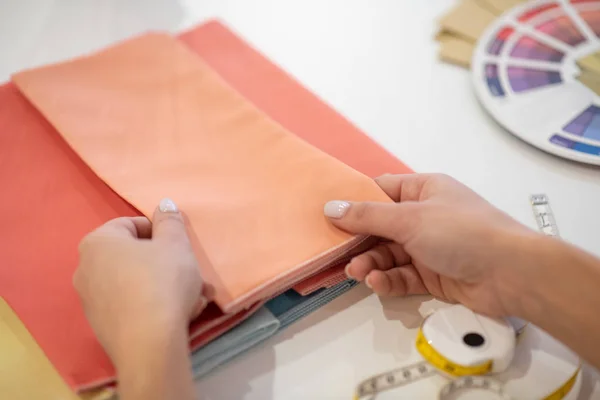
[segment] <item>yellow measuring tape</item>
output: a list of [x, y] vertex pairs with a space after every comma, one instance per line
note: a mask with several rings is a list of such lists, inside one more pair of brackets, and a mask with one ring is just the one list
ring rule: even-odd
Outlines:
[[492, 369], [492, 361], [490, 360], [479, 365], [471, 366], [463, 366], [453, 362], [446, 358], [431, 346], [425, 337], [421, 328], [419, 328], [416, 341], [416, 348], [423, 358], [432, 365], [438, 369], [452, 376], [470, 376], [488, 374]]
[[[362, 382], [356, 389], [354, 399], [359, 400], [365, 398], [374, 399], [378, 393], [403, 386], [441, 373], [453, 379], [441, 388], [438, 399], [443, 400], [460, 390], [479, 389], [487, 390], [494, 393], [503, 399], [512, 400], [510, 396], [505, 392], [502, 383], [492, 378], [488, 374], [493, 371], [494, 364], [491, 359], [476, 365], [462, 365], [452, 361], [435, 349], [427, 339], [421, 327], [418, 331], [415, 346], [424, 361], [377, 375]], [[559, 236], [557, 225], [548, 198], [545, 194], [530, 195], [530, 204], [540, 232], [550, 236]], [[554, 391], [540, 400], [562, 400], [568, 395], [575, 385], [581, 366], [580, 364], [570, 378]], [[521, 340], [528, 324], [516, 331], [517, 340]]]
[[[506, 400], [513, 400], [510, 396], [503, 391], [503, 384], [485, 375], [492, 371], [492, 360], [488, 361], [478, 365], [470, 366], [461, 365], [450, 360], [434, 348], [427, 340], [421, 328], [419, 328], [415, 344], [418, 351], [425, 361], [394, 370], [374, 376], [362, 382], [357, 388], [353, 400], [360, 400], [366, 398], [373, 400], [377, 394], [391, 389], [401, 387], [443, 372], [453, 379], [440, 390], [439, 400], [443, 400], [459, 390], [472, 389], [483, 389], [494, 393]], [[575, 384], [581, 367], [578, 367], [570, 378], [552, 393], [540, 400], [561, 400], [567, 396]]]

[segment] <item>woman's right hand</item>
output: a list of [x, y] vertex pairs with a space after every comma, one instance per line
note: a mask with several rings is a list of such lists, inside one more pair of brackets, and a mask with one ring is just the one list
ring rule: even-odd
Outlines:
[[471, 190], [452, 178], [438, 174], [410, 174], [406, 175], [386, 175], [377, 179], [378, 184], [396, 203], [349, 202], [341, 200], [329, 202], [325, 208], [325, 213], [337, 227], [352, 233], [378, 236], [386, 240], [373, 249], [352, 259], [346, 268], [347, 276], [363, 281], [379, 295], [391, 295], [430, 294], [445, 301], [461, 303], [477, 312], [489, 315], [500, 316], [513, 314], [524, 284], [520, 274], [529, 261], [529, 249], [535, 248], [534, 242], [545, 238], [520, 224], [490, 204]]

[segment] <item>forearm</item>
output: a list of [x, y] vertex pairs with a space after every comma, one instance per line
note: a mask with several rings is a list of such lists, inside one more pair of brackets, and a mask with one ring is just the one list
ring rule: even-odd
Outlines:
[[600, 334], [600, 260], [589, 254], [557, 239], [540, 236], [536, 238], [531, 238], [518, 244], [524, 257], [520, 266], [521, 272], [516, 271], [523, 283], [520, 287], [524, 290], [514, 308], [515, 315], [531, 322], [545, 330], [567, 345], [596, 367], [600, 367], [600, 347], [596, 344]]
[[115, 360], [117, 371], [120, 399], [125, 400], [191, 400], [195, 399], [194, 387], [189, 356], [188, 337], [185, 323], [176, 323], [167, 325], [161, 324], [157, 326], [141, 326], [128, 332], [128, 338], [124, 340], [121, 353]]

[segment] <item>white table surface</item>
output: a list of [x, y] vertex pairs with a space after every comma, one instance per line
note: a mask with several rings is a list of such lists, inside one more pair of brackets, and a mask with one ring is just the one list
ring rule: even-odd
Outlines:
[[[149, 29], [179, 32], [216, 16], [418, 172], [445, 172], [461, 180], [521, 222], [535, 227], [527, 197], [533, 192], [544, 192], [550, 197], [563, 238], [600, 255], [600, 208], [600, 169], [546, 155], [507, 133], [490, 119], [475, 100], [467, 71], [438, 62], [433, 38], [436, 18], [453, 4], [452, 0], [77, 0], [0, 0], [0, 80], [6, 80], [15, 71], [83, 54]], [[349, 399], [355, 384], [374, 373], [400, 365], [414, 352], [413, 341], [422, 314], [435, 303], [424, 296], [406, 299], [379, 299], [361, 286], [308, 317], [202, 380], [198, 385], [199, 393], [210, 399]], [[600, 386], [597, 373], [587, 368], [580, 399], [600, 399]]]

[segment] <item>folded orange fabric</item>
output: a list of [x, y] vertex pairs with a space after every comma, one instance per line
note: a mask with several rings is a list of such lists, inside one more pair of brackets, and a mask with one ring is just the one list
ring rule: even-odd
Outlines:
[[[8, 195], [0, 196], [0, 238], [0, 293], [15, 310], [48, 357], [71, 387], [81, 389], [114, 380], [114, 370], [90, 329], [72, 287], [71, 277], [77, 262], [77, 243], [86, 233], [110, 219], [122, 216], [141, 215], [111, 190], [88, 168], [14, 86], [11, 82], [0, 87], [0, 182]], [[292, 132], [351, 166], [371, 176], [376, 176], [386, 172], [403, 173], [411, 171], [309, 91], [218, 22], [213, 21], [182, 34], [181, 39], [244, 96]], [[191, 328], [192, 333], [197, 330], [200, 336], [191, 341], [194, 348], [217, 336], [214, 319], [226, 329], [232, 325], [215, 306], [211, 306]], [[337, 149], [336, 144], [347, 145], [342, 152]], [[240, 320], [252, 312], [252, 307]]]
[[332, 265], [362, 243], [366, 238], [352, 236], [334, 227], [322, 214], [323, 205], [331, 199], [365, 200], [391, 202], [388, 196], [369, 178], [303, 141], [269, 118], [235, 91], [203, 61], [177, 40], [165, 34], [152, 33], [128, 41], [94, 55], [72, 61], [18, 73], [12, 78], [20, 90], [56, 128], [69, 144], [102, 179], [126, 200], [150, 218], [161, 197], [168, 195], [184, 210], [189, 221], [188, 227], [203, 276], [215, 289], [215, 301], [226, 314], [246, 308]]
[[[302, 139], [368, 176], [375, 177], [388, 173], [401, 174], [414, 172], [411, 169], [371, 139], [363, 132], [308, 90], [286, 72], [271, 62], [218, 21], [210, 21], [180, 35], [180, 39], [198, 54], [222, 77], [241, 94], [276, 121]], [[324, 287], [328, 287], [347, 278], [343, 268], [330, 268], [293, 287], [295, 290], [304, 295]]]
[[0, 202], [0, 294], [17, 314], [66, 382], [73, 388], [82, 384], [104, 383], [114, 375], [114, 370], [85, 318], [71, 279], [77, 263], [77, 244], [85, 234], [112, 218], [137, 214], [135, 210], [98, 179], [11, 83], [0, 87], [0, 181], [4, 190]]
[[213, 69], [226, 81], [248, 100], [295, 135], [358, 171], [372, 178], [388, 173], [399, 174], [415, 172], [359, 129], [283, 70], [274, 64], [221, 23], [213, 20], [181, 34], [179, 38], [199, 55]]
[[[13, 84], [0, 85], [0, 182], [8, 195], [0, 196], [0, 290], [0, 294], [14, 310], [66, 382], [74, 389], [86, 389], [114, 381], [114, 369], [89, 326], [72, 285], [72, 276], [77, 264], [77, 245], [84, 235], [110, 219], [119, 217], [141, 215], [117, 195], [96, 176], [68, 146], [57, 133], [18, 91]], [[196, 348], [240, 322], [259, 307], [259, 302], [247, 311], [233, 315], [225, 315], [213, 304], [190, 326], [192, 348]]]

